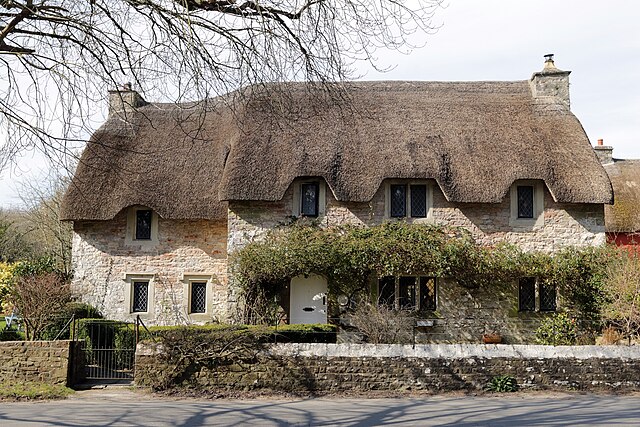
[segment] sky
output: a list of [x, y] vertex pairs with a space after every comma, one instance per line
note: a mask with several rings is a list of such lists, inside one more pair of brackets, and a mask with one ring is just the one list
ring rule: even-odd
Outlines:
[[[433, 23], [439, 29], [433, 34], [416, 38], [414, 43], [427, 45], [408, 54], [378, 50], [378, 66], [393, 68], [389, 72], [381, 73], [362, 65], [357, 70], [363, 80], [477, 81], [490, 80], [527, 80], [534, 72], [542, 69], [545, 54], [554, 53], [557, 68], [570, 71], [571, 109], [581, 122], [592, 144], [599, 139], [612, 146], [614, 158], [640, 158], [640, 0], [535, 0], [444, 0], [444, 7], [436, 12]], [[14, 167], [0, 173], [0, 207], [20, 206], [18, 192], [22, 181], [35, 179], [47, 172], [46, 162], [34, 153], [25, 153]]]

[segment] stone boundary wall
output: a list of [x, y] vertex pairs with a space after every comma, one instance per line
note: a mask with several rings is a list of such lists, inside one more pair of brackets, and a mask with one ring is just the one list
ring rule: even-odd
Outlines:
[[[422, 391], [432, 393], [459, 390], [482, 390], [496, 375], [510, 375], [516, 378], [521, 389], [640, 391], [640, 346], [565, 346], [487, 345], [466, 344], [454, 345], [441, 344], [412, 346], [407, 345], [337, 344], [279, 344], [269, 346], [251, 362], [213, 367], [193, 366], [182, 375], [177, 386], [212, 393], [257, 390], [267, 390], [279, 392], [317, 392]], [[136, 385], [152, 386], [170, 367], [160, 362], [161, 346], [141, 343], [136, 354]]]
[[79, 353], [80, 343], [68, 340], [58, 341], [14, 341], [0, 342], [0, 377], [2, 381], [13, 382], [41, 382], [49, 384], [56, 384], [73, 385], [77, 374], [76, 369], [78, 364], [73, 362]]

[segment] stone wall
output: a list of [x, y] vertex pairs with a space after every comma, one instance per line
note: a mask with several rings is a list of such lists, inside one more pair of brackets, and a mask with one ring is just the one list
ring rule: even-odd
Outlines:
[[[73, 260], [74, 276], [71, 289], [85, 301], [95, 306], [109, 319], [128, 321], [135, 319], [130, 306], [130, 288], [127, 284], [127, 275], [134, 276], [150, 277], [153, 299], [150, 303], [149, 312], [141, 315], [146, 325], [155, 325], [198, 323], [225, 318], [227, 307], [227, 223], [202, 220], [172, 220], [158, 219], [157, 244], [127, 242], [127, 213], [125, 209], [111, 221], [79, 221], [74, 223]], [[190, 273], [201, 273], [209, 280], [207, 314], [193, 316], [188, 313], [188, 282], [184, 277]]]
[[482, 343], [482, 334], [497, 333], [502, 337], [503, 343], [512, 344], [529, 344], [534, 343], [535, 333], [542, 319], [555, 314], [555, 312], [518, 312], [518, 287], [516, 282], [499, 287], [494, 283], [487, 283], [475, 288], [467, 288], [459, 285], [454, 279], [437, 279], [437, 310], [435, 314], [425, 313], [422, 318], [433, 321], [434, 326], [415, 328], [415, 339], [417, 343]]
[[[251, 241], [261, 238], [270, 229], [289, 222], [293, 213], [294, 182], [279, 202], [230, 202], [228, 221], [186, 220], [166, 220], [158, 217], [157, 241], [142, 244], [127, 238], [127, 209], [108, 221], [79, 221], [74, 223], [73, 266], [75, 273], [71, 289], [85, 301], [97, 307], [107, 318], [132, 322], [138, 313], [131, 313], [131, 282], [137, 276], [150, 278], [150, 302], [148, 312], [139, 314], [147, 325], [169, 325], [231, 320], [236, 303], [237, 288], [229, 285], [227, 255]], [[554, 202], [548, 190], [544, 190], [544, 224], [525, 228], [515, 228], [510, 225], [510, 199], [508, 194], [503, 202], [495, 204], [454, 204], [447, 201], [435, 182], [431, 181], [432, 207], [428, 218], [407, 221], [443, 224], [464, 227], [482, 244], [491, 245], [504, 241], [514, 243], [526, 250], [556, 251], [567, 246], [582, 246], [597, 245], [605, 242], [603, 205], [559, 204]], [[323, 225], [356, 224], [371, 226], [389, 220], [385, 215], [385, 187], [384, 183], [370, 201], [365, 203], [338, 202], [327, 185], [325, 211], [317, 220]], [[196, 273], [208, 278], [207, 312], [202, 315], [189, 314], [188, 276]], [[500, 304], [492, 290], [485, 297], [476, 292], [475, 305], [483, 296], [482, 308], [491, 310]], [[510, 292], [507, 313], [514, 306]], [[521, 317], [512, 316], [509, 320], [512, 326]], [[476, 336], [480, 326], [476, 326], [469, 334]], [[505, 316], [493, 310], [488, 315], [499, 314], [502, 320]], [[481, 325], [474, 318], [472, 325]], [[461, 308], [453, 307], [451, 313]]]
[[[258, 356], [255, 363], [196, 369], [179, 385], [201, 391], [214, 393], [250, 390], [268, 390], [280, 392], [424, 391], [433, 393], [456, 390], [481, 390], [495, 375], [513, 375], [522, 389], [589, 390], [640, 390], [640, 347], [610, 346], [555, 347], [547, 346], [475, 345], [427, 345], [415, 347], [396, 345], [288, 344], [280, 344], [272, 346]], [[136, 385], [151, 386], [167, 367], [159, 362], [158, 355], [161, 348], [155, 345], [140, 344], [136, 356]]]
[[13, 383], [26, 381], [35, 382], [42, 382], [50, 384], [56, 384], [73, 385], [78, 377], [78, 373], [74, 368], [80, 365], [72, 362], [80, 355], [79, 342], [62, 340], [58, 341], [22, 341], [0, 342], [0, 379]]
[[[463, 227], [471, 231], [472, 235], [482, 244], [491, 245], [504, 241], [516, 244], [525, 250], [537, 250], [551, 252], [570, 246], [588, 246], [605, 244], [604, 213], [604, 206], [594, 204], [561, 204], [554, 201], [546, 186], [544, 186], [544, 224], [540, 226], [516, 227], [510, 225], [511, 209], [509, 193], [501, 203], [489, 204], [475, 204], [471, 203], [459, 204], [448, 202], [435, 181], [431, 180], [430, 185], [432, 192], [432, 207], [430, 217], [423, 219], [408, 219], [407, 222], [424, 222]], [[293, 212], [293, 195], [295, 180], [279, 202], [250, 202], [238, 201], [230, 202], [229, 213], [229, 236], [228, 247], [230, 253], [249, 242], [260, 238], [265, 232], [274, 227], [288, 222]], [[326, 212], [318, 218], [319, 223], [327, 226], [343, 224], [354, 224], [372, 226], [390, 219], [385, 216], [385, 187], [383, 183], [370, 202], [362, 203], [337, 201], [328, 187], [326, 193]]]

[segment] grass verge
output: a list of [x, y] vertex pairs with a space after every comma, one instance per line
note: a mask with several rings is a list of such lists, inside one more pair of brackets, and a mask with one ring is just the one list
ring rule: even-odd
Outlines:
[[0, 382], [0, 400], [40, 400], [61, 399], [65, 398], [74, 392], [73, 390], [62, 385], [55, 385], [38, 382], [32, 382], [12, 383], [6, 382]]

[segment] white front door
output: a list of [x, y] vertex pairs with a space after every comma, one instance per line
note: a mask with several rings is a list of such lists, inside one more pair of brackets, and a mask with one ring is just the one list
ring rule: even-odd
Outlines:
[[313, 274], [308, 276], [299, 276], [295, 277], [291, 280], [290, 293], [290, 324], [323, 324], [327, 323], [327, 280], [322, 276]]

